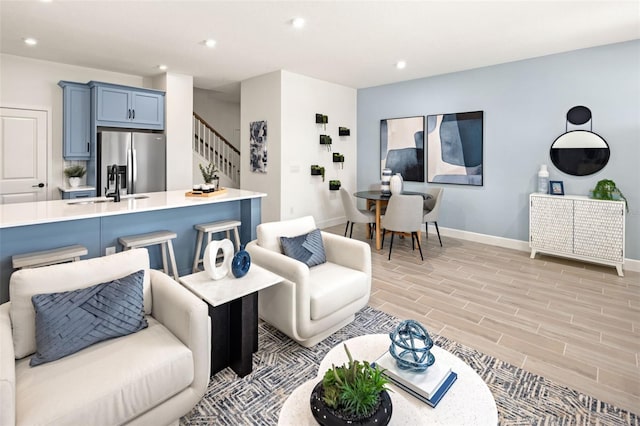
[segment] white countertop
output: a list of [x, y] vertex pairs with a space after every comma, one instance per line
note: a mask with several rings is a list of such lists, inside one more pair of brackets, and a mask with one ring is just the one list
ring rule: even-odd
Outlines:
[[84, 191], [95, 190], [96, 188], [91, 186], [81, 185], [76, 187], [64, 186], [58, 186], [59, 191], [68, 192]]
[[179, 281], [187, 288], [203, 300], [215, 307], [258, 291], [281, 282], [285, 279], [284, 278], [261, 267], [252, 263], [247, 274], [240, 278], [235, 278], [230, 271], [227, 276], [219, 280], [214, 280], [204, 271], [180, 277]]
[[81, 204], [96, 200], [104, 200], [104, 197], [8, 204], [0, 205], [0, 228], [5, 228], [21, 226], [91, 218], [175, 208], [217, 203], [264, 197], [267, 194], [256, 192], [231, 188], [227, 188], [226, 193], [209, 197], [186, 197], [187, 190], [181, 190], [136, 194], [136, 196], [148, 196], [142, 199], [126, 198], [132, 196], [123, 196], [121, 202], [106, 202], [90, 204]]

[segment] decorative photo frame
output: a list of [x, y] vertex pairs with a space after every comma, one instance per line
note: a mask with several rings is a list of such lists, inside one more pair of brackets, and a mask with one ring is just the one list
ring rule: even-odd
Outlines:
[[483, 186], [483, 111], [432, 115], [427, 116], [427, 183], [443, 183], [478, 186]]
[[563, 181], [550, 181], [549, 184], [549, 194], [554, 195], [558, 195], [563, 196], [564, 192]]
[[404, 181], [425, 182], [424, 163], [424, 116], [387, 119], [380, 120], [380, 170], [387, 168], [391, 169], [393, 174], [400, 173]]

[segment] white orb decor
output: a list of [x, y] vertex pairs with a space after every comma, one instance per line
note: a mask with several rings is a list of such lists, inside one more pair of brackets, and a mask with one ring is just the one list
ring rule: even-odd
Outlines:
[[[234, 246], [230, 239], [224, 239], [222, 240], [213, 240], [206, 246], [203, 258], [203, 267], [211, 279], [216, 280], [224, 278], [229, 273], [232, 259], [234, 254]], [[223, 258], [222, 264], [216, 267], [216, 260], [219, 250], [222, 250]]]

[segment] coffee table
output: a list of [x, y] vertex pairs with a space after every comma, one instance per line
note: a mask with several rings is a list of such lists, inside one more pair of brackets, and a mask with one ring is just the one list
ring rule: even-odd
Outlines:
[[[419, 424], [438, 425], [498, 425], [498, 414], [494, 398], [486, 384], [471, 367], [451, 353], [441, 348], [434, 346], [431, 351], [437, 359], [446, 359], [459, 377], [435, 408], [431, 407], [391, 384], [388, 386], [394, 391], [390, 393], [393, 405], [393, 412], [390, 425], [415, 425]], [[316, 425], [310, 409], [309, 401], [311, 392], [316, 383], [322, 379], [323, 373], [333, 365], [341, 365], [349, 361], [343, 347], [346, 343], [354, 359], [365, 360], [372, 362], [389, 349], [390, 339], [387, 334], [374, 334], [353, 338], [341, 343], [330, 350], [319, 365], [317, 377], [304, 383], [293, 392], [285, 402], [281, 410], [278, 425]]]
[[282, 277], [257, 265], [252, 264], [248, 273], [239, 279], [229, 275], [219, 280], [212, 280], [206, 272], [200, 272], [180, 277], [180, 283], [207, 303], [211, 320], [211, 376], [228, 366], [234, 370], [238, 376], [243, 377], [252, 372], [252, 354], [258, 350], [258, 291], [284, 281]]

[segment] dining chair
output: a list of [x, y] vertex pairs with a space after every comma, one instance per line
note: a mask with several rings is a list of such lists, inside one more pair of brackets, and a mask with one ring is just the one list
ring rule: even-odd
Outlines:
[[357, 208], [351, 195], [344, 187], [340, 187], [340, 193], [347, 222], [344, 235], [346, 238], [347, 231], [351, 223], [351, 228], [349, 238], [352, 238], [353, 226], [354, 223], [365, 223], [370, 225], [369, 237], [372, 238], [376, 220], [375, 217], [375, 211], [362, 210]]
[[385, 214], [382, 218], [381, 223], [383, 231], [382, 238], [382, 247], [384, 244], [384, 238], [387, 231], [392, 232], [388, 260], [390, 260], [394, 237], [395, 233], [410, 233], [412, 238], [412, 249], [415, 250], [415, 243], [416, 241], [420, 252], [421, 259], [424, 260], [418, 236], [418, 232], [421, 228], [423, 212], [423, 197], [419, 195], [407, 195], [395, 194], [390, 197]]
[[425, 224], [425, 230], [426, 238], [428, 238], [428, 223], [430, 222], [434, 223], [437, 233], [439, 239], [440, 245], [442, 248], [442, 243], [440, 235], [437, 221], [438, 221], [439, 212], [443, 194], [445, 188], [429, 188], [426, 192], [432, 197], [424, 201], [423, 208], [424, 208], [423, 215], [423, 221]]

